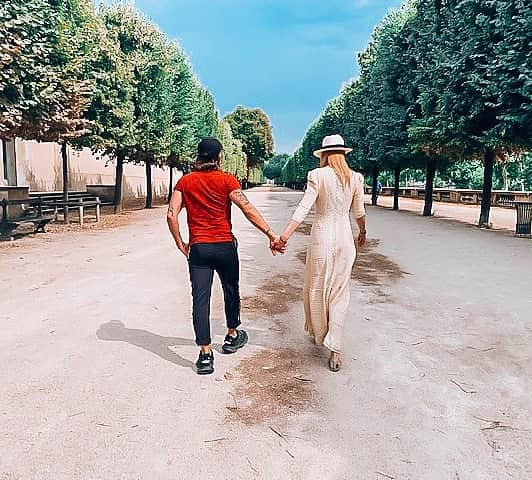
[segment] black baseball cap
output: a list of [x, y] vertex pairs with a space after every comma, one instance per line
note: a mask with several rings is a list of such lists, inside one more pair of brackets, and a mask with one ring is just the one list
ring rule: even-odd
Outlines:
[[209, 137], [202, 139], [198, 145], [198, 157], [205, 158], [209, 159], [217, 157], [222, 150], [223, 150], [223, 146], [219, 140], [213, 137]]

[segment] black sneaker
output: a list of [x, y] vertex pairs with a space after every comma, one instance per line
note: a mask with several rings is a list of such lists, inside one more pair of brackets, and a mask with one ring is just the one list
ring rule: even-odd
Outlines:
[[206, 353], [200, 352], [197, 362], [196, 361], [197, 372], [199, 375], [203, 375], [212, 374], [214, 371], [214, 356], [212, 350], [210, 353]]
[[235, 338], [229, 335], [226, 335], [224, 342], [222, 346], [222, 351], [227, 354], [235, 353], [239, 349], [243, 347], [248, 341], [248, 334], [243, 330], [237, 330], [237, 334]]

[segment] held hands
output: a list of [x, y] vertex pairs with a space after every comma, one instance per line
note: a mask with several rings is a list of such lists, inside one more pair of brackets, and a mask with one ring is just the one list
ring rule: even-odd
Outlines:
[[284, 254], [288, 245], [286, 241], [285, 241], [279, 236], [275, 236], [274, 238], [270, 239], [270, 249], [273, 255], [275, 256], [279, 254]]

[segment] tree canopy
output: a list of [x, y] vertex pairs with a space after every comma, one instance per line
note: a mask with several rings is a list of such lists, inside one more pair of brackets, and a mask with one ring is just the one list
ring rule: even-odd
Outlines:
[[274, 145], [272, 129], [270, 121], [267, 115], [260, 108], [250, 109], [239, 106], [234, 111], [226, 115], [225, 119], [231, 127], [234, 136], [242, 142], [244, 151], [247, 157], [247, 161], [248, 169], [256, 167], [260, 167], [273, 155]]
[[[303, 182], [307, 171], [316, 164], [310, 155], [324, 135], [340, 132], [355, 149], [348, 159], [352, 166], [376, 177], [381, 169], [395, 170], [397, 190], [402, 169], [426, 167], [426, 214], [430, 214], [431, 192], [439, 168], [443, 177], [454, 178], [456, 185], [473, 182], [462, 182], [456, 177], [466, 164], [477, 169], [479, 160], [483, 161], [483, 201], [479, 225], [489, 225], [489, 210], [495, 160], [499, 160], [503, 177], [510, 171], [526, 171], [523, 159], [508, 170], [509, 162], [523, 158], [522, 153], [532, 149], [531, 111], [532, 107], [532, 60], [530, 54], [532, 5], [525, 0], [408, 0], [399, 11], [391, 11], [375, 29], [367, 48], [358, 57], [360, 76], [345, 85], [337, 98], [330, 101], [321, 114], [309, 127], [298, 150], [293, 155], [293, 178], [284, 181]], [[455, 168], [451, 162], [459, 162]]]
[[[235, 135], [229, 122], [220, 119], [212, 94], [200, 83], [184, 51], [132, 6], [123, 4], [95, 6], [93, 0], [33, 0], [26, 2], [7, 0], [0, 5], [0, 137], [66, 142], [76, 147], [87, 147], [116, 161], [115, 201], [120, 208], [123, 163], [128, 162], [145, 163], [148, 180], [148, 196], [151, 195], [151, 165], [179, 167], [187, 172], [194, 161], [196, 145], [202, 137], [218, 135], [225, 147], [225, 158], [221, 167], [243, 179], [248, 175], [247, 157], [243, 150], [245, 142], [253, 152], [251, 166], [259, 165], [270, 156], [273, 145], [269, 120], [259, 110], [251, 112], [256, 127], [250, 140], [242, 133]], [[252, 144], [260, 136], [262, 143]]]
[[265, 177], [271, 180], [278, 179], [281, 177], [282, 171], [290, 157], [290, 155], [285, 153], [275, 154], [264, 166], [263, 170]]

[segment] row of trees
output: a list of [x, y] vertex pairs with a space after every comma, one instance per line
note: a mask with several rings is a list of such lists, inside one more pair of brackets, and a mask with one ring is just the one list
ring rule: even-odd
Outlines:
[[349, 156], [352, 166], [372, 176], [374, 188], [381, 170], [392, 171], [396, 188], [394, 208], [398, 209], [398, 190], [402, 171], [408, 168], [421, 168], [425, 170], [426, 189], [424, 215], [430, 215], [432, 210], [432, 191], [437, 171], [445, 172], [462, 161], [483, 162], [483, 196], [479, 225], [488, 226], [494, 166], [497, 161], [508, 163], [532, 148], [532, 60], [530, 56], [532, 5], [527, 0], [408, 0], [402, 8], [389, 14], [375, 30], [366, 50], [359, 55], [360, 76], [343, 87], [340, 95], [329, 103], [316, 121], [309, 127], [301, 146], [283, 168], [284, 181], [302, 182], [307, 171], [315, 166], [310, 153], [319, 146], [323, 136], [340, 132], [355, 151]]
[[[58, 142], [62, 145], [64, 197], [68, 201], [68, 145], [77, 148], [88, 147], [96, 153], [112, 159], [116, 165], [115, 203], [117, 212], [121, 210], [123, 166], [125, 162], [143, 163], [146, 167], [147, 187], [146, 207], [152, 206], [151, 172], [153, 166], [169, 165], [171, 177], [175, 166], [187, 172], [199, 138], [213, 135], [221, 138], [226, 154], [222, 168], [241, 178], [249, 177], [249, 170], [261, 165], [271, 154], [273, 143], [269, 120], [262, 112], [239, 108], [225, 119], [220, 118], [211, 93], [200, 84], [183, 50], [131, 6], [121, 5], [95, 7], [93, 0], [5, 0], [0, 6], [0, 138], [18, 138], [48, 142]], [[251, 138], [258, 133], [264, 146], [260, 151]], [[243, 121], [249, 116], [255, 121], [251, 127]]]

